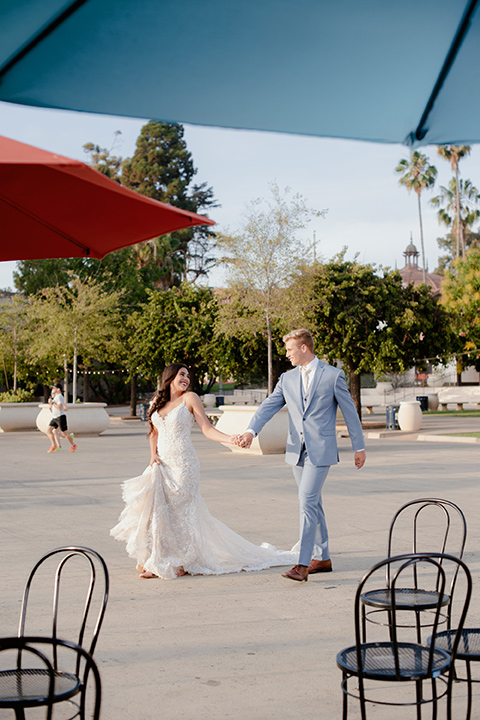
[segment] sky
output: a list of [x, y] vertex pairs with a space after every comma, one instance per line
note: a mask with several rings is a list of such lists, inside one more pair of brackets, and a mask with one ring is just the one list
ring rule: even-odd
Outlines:
[[[185, 138], [197, 171], [195, 183], [208, 182], [221, 206], [208, 213], [222, 231], [240, 229], [246, 205], [253, 199], [269, 196], [272, 182], [304, 196], [310, 208], [327, 211], [325, 217], [313, 220], [305, 232], [306, 239], [316, 240], [316, 256], [328, 260], [347, 246], [347, 258], [352, 259], [357, 253], [360, 262], [400, 268], [404, 265], [403, 253], [411, 238], [420, 252], [420, 241], [416, 195], [399, 186], [395, 168], [400, 160], [409, 156], [409, 150], [401, 145], [373, 143], [272, 133], [223, 129], [185, 125]], [[89, 141], [109, 149], [113, 144], [115, 131], [121, 131], [114, 153], [126, 157], [133, 155], [136, 139], [145, 120], [27, 107], [0, 102], [0, 135], [80, 160], [88, 161], [82, 146]], [[438, 223], [436, 213], [429, 200], [437, 194], [440, 185], [447, 185], [451, 176], [450, 164], [438, 156], [434, 146], [422, 149], [439, 171], [435, 188], [422, 194], [422, 206], [427, 269], [435, 270], [439, 253], [436, 239], [446, 233]], [[470, 156], [460, 162], [461, 177], [469, 178], [476, 187], [480, 187], [480, 149], [475, 145]], [[0, 289], [13, 289], [14, 262], [0, 262]], [[210, 285], [221, 285], [224, 280], [223, 270], [215, 270], [210, 279]]]

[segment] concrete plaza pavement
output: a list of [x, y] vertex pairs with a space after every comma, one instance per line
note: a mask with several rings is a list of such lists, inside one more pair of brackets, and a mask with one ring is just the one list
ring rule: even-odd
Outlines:
[[[340, 673], [335, 660], [338, 651], [353, 642], [353, 597], [364, 571], [385, 555], [387, 530], [394, 511], [407, 500], [423, 496], [445, 497], [464, 509], [469, 527], [465, 558], [474, 578], [474, 595], [467, 625], [479, 626], [480, 525], [480, 446], [418, 442], [416, 436], [393, 432], [386, 438], [367, 438], [367, 465], [356, 472], [348, 438], [339, 439], [340, 464], [331, 469], [324, 493], [334, 572], [315, 576], [301, 584], [282, 579], [280, 568], [214, 577], [188, 576], [172, 581], [140, 580], [122, 544], [108, 536], [122, 508], [120, 482], [141, 472], [148, 462], [147, 423], [121, 420], [118, 412], [110, 427], [99, 437], [78, 436], [78, 452], [47, 455], [48, 441], [40, 432], [0, 433], [1, 480], [0, 485], [2, 551], [0, 561], [2, 581], [0, 635], [15, 635], [24, 580], [40, 554], [65, 543], [92, 546], [105, 557], [111, 575], [111, 595], [95, 656], [103, 681], [102, 720], [138, 719], [142, 720], [281, 719], [327, 720], [341, 717]], [[202, 493], [212, 514], [255, 543], [266, 541], [285, 549], [297, 540], [297, 498], [292, 473], [281, 456], [240, 455], [205, 439], [195, 427], [194, 440], [202, 465]], [[448, 418], [426, 417], [422, 432], [480, 431], [480, 418], [460, 418], [462, 427]], [[415, 717], [405, 711], [373, 706], [368, 718]], [[359, 718], [358, 703], [350, 702], [351, 719]], [[476, 713], [480, 713], [480, 694], [475, 688]]]

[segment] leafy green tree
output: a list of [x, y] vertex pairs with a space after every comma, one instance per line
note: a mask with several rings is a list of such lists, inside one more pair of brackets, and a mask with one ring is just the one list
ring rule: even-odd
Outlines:
[[160, 374], [166, 365], [180, 360], [189, 364], [193, 390], [201, 395], [205, 378], [207, 378], [207, 392], [217, 376], [234, 377], [237, 382], [251, 382], [265, 377], [265, 339], [261, 333], [242, 333], [239, 329], [235, 335], [225, 334], [217, 327], [218, 308], [221, 301], [218, 292], [184, 283], [181, 287], [165, 291], [149, 291], [149, 302], [129, 318], [126, 327], [126, 335], [130, 337], [128, 352], [122, 362], [131, 374], [143, 375], [153, 382]]
[[7, 370], [7, 366], [10, 370], [13, 377], [12, 389], [15, 394], [18, 388], [18, 378], [26, 374], [24, 361], [26, 341], [26, 334], [25, 330], [28, 322], [27, 307], [27, 300], [21, 296], [17, 295], [6, 298], [0, 304], [0, 355], [4, 369], [6, 382], [8, 391]]
[[[444, 275], [447, 270], [452, 270], [454, 261], [456, 257], [456, 236], [452, 231], [442, 238], [437, 238], [437, 243], [441, 252], [444, 252], [438, 259], [438, 265], [435, 272]], [[480, 247], [480, 233], [472, 231], [466, 228], [464, 234], [465, 254], [468, 254], [470, 247]]]
[[14, 283], [16, 290], [27, 296], [35, 294], [46, 287], [51, 287], [60, 286], [68, 284], [71, 272], [75, 272], [77, 265], [77, 259], [43, 259], [39, 260], [27, 260], [18, 262], [13, 273]]
[[192, 385], [195, 392], [201, 393], [205, 375], [216, 377], [217, 373], [216, 347], [213, 338], [217, 306], [215, 298], [211, 290], [185, 283], [181, 287], [163, 291], [148, 291], [149, 300], [136, 315], [134, 319], [136, 349], [134, 357], [130, 360], [129, 372], [132, 372], [132, 359], [136, 362], [136, 372], [144, 374], [152, 380], [160, 375], [165, 365], [175, 362], [184, 362], [189, 366]]
[[110, 149], [100, 147], [100, 146], [90, 142], [83, 145], [84, 152], [89, 156], [91, 165], [98, 171], [117, 182], [121, 183], [121, 171], [123, 158], [112, 154], [116, 147], [118, 139], [122, 132], [117, 130], [114, 134], [114, 140]]
[[456, 240], [456, 251], [452, 257], [459, 257], [459, 247], [463, 256], [473, 240], [472, 233], [473, 226], [480, 217], [480, 194], [476, 187], [468, 180], [460, 179], [458, 189], [456, 180], [454, 176], [447, 187], [441, 186], [439, 195], [431, 199], [431, 204], [438, 208], [437, 213], [439, 222], [451, 230]]
[[[387, 372], [403, 372], [413, 365], [427, 358], [434, 364], [438, 363], [437, 356], [443, 356], [449, 352], [451, 340], [447, 312], [437, 302], [426, 285], [402, 287], [402, 280], [399, 272], [381, 268], [377, 271], [373, 265], [363, 265], [355, 261], [345, 261], [343, 252], [327, 263], [316, 267], [313, 295], [306, 305], [306, 323], [316, 338], [318, 354], [325, 356], [330, 363], [343, 362], [350, 380], [350, 391], [358, 412], [361, 417], [360, 372], [374, 372], [377, 376]], [[296, 280], [302, 284], [302, 276]]]
[[462, 357], [462, 365], [473, 363], [480, 373], [480, 247], [472, 247], [464, 258], [457, 259], [452, 270], [446, 272], [446, 278], [442, 286], [442, 304], [452, 316], [457, 345], [457, 351]]
[[[147, 301], [147, 288], [154, 285], [159, 276], [156, 265], [147, 263], [139, 264], [138, 259], [132, 248], [128, 247], [109, 254], [100, 260], [91, 258], [86, 259], [44, 260], [23, 261], [17, 265], [17, 270], [14, 274], [16, 287], [28, 295], [34, 295], [45, 289], [68, 285], [73, 275], [83, 282], [93, 282], [98, 284], [103, 292], [121, 291], [118, 302], [118, 309], [124, 320], [123, 327], [134, 310]], [[135, 415], [137, 392], [137, 376], [129, 376], [130, 384], [130, 398], [131, 414]], [[119, 384], [115, 379], [115, 387]]]
[[215, 333], [216, 368], [218, 375], [224, 378], [234, 378], [237, 385], [246, 384], [250, 385], [261, 384], [267, 374], [266, 353], [266, 339], [262, 333], [253, 333], [249, 332], [243, 333], [239, 331], [236, 336], [219, 332]]
[[86, 258], [32, 260], [20, 261], [14, 274], [15, 288], [26, 296], [34, 295], [46, 288], [68, 285], [73, 276], [85, 282], [89, 281], [98, 283], [107, 291], [122, 289], [121, 302], [126, 314], [147, 299], [146, 288], [153, 284], [157, 276], [155, 269], [149, 266], [140, 267], [136, 257], [131, 248], [126, 247], [107, 255], [102, 259]]
[[[183, 125], [150, 121], [141, 130], [133, 157], [124, 162], [121, 179], [123, 185], [146, 196], [191, 212], [199, 213], [216, 206], [212, 188], [207, 187], [206, 183], [198, 185], [192, 183], [196, 171], [191, 154], [186, 147]], [[177, 285], [184, 279], [193, 280], [206, 274], [215, 261], [211, 253], [215, 244], [215, 235], [205, 226], [198, 228], [189, 228], [149, 241], [147, 246], [150, 251], [145, 255], [145, 247], [137, 249], [140, 264], [153, 261], [159, 270], [158, 286], [164, 289]]]
[[[260, 384], [268, 374], [268, 362], [267, 339], [263, 326], [258, 330], [251, 330], [256, 325], [255, 312], [245, 301], [244, 294], [228, 287], [227, 289], [218, 289], [215, 293], [219, 309], [216, 322], [215, 335], [215, 346], [218, 352], [218, 373], [224, 377], [232, 377], [240, 384]], [[285, 358], [282, 337], [292, 326], [285, 323], [278, 317], [272, 326], [273, 360], [273, 379], [275, 384], [281, 373], [289, 367], [289, 363]], [[225, 305], [229, 307], [225, 313]]]
[[455, 197], [455, 214], [457, 221], [455, 225], [457, 242], [456, 247], [456, 256], [457, 258], [465, 254], [464, 233], [461, 223], [457, 220], [461, 215], [460, 188], [459, 175], [459, 162], [461, 158], [467, 156], [471, 150], [470, 146], [439, 145], [437, 149], [438, 154], [446, 160], [450, 162], [454, 176], [455, 183], [454, 187]]
[[139, 367], [142, 362], [142, 347], [138, 340], [138, 327], [142, 313], [142, 309], [137, 309], [126, 316], [120, 327], [119, 340], [121, 348], [118, 359], [120, 363], [128, 373], [128, 380], [130, 383], [130, 416], [135, 418], [138, 394]]
[[[452, 178], [448, 187], [440, 186], [440, 195], [431, 199], [431, 203], [438, 208], [437, 216], [440, 222], [450, 228], [456, 233], [456, 225], [459, 222], [463, 237], [465, 229], [470, 229], [480, 216], [480, 211], [478, 207], [480, 200], [480, 195], [476, 187], [472, 184], [470, 180], [460, 180], [460, 186], [457, 193], [456, 178]], [[460, 213], [457, 215], [457, 203], [459, 203]]]
[[425, 189], [432, 188], [434, 185], [437, 173], [437, 169], [429, 163], [428, 157], [418, 151], [413, 151], [410, 156], [409, 160], [403, 158], [394, 171], [400, 175], [399, 184], [405, 186], [409, 192], [413, 189], [417, 196], [419, 220], [421, 247], [423, 270], [423, 283], [426, 284], [426, 264], [424, 244], [423, 226], [421, 206], [421, 194]]
[[[240, 232], [219, 237], [219, 247], [224, 255], [222, 259], [227, 266], [229, 278], [229, 290], [220, 305], [219, 329], [226, 334], [235, 336], [238, 332], [263, 332], [267, 340], [268, 372], [268, 393], [272, 392], [274, 383], [273, 364], [274, 334], [284, 314], [284, 295], [294, 269], [308, 254], [309, 250], [297, 237], [298, 231], [304, 228], [313, 215], [323, 215], [325, 211], [315, 212], [308, 208], [303, 197], [298, 194], [289, 199], [289, 188], [283, 196], [275, 183], [272, 187], [272, 198], [268, 201], [261, 199], [254, 200], [247, 206], [244, 223]], [[244, 306], [245, 312], [239, 315], [238, 310], [239, 303]]]
[[122, 176], [122, 184], [136, 191], [145, 196], [180, 207], [187, 210], [195, 211], [195, 206], [189, 194], [189, 188], [196, 171], [191, 154], [188, 150], [184, 138], [184, 127], [178, 124], [150, 121], [143, 126], [136, 143], [136, 149], [132, 158], [128, 159], [124, 162]]
[[108, 292], [100, 285], [90, 280], [82, 281], [74, 276], [66, 287], [46, 288], [30, 299], [29, 316], [31, 330], [28, 342], [28, 350], [31, 361], [61, 368], [63, 364], [64, 355], [73, 362], [73, 403], [77, 399], [77, 368], [80, 355], [84, 365], [88, 366], [100, 361], [108, 360], [120, 353], [120, 347], [118, 337], [119, 316], [118, 305], [121, 293], [117, 291]]
[[[2, 364], [7, 390], [10, 390], [9, 375], [12, 379], [12, 391], [14, 395], [20, 397], [22, 392], [17, 384], [21, 382], [24, 387], [33, 388], [38, 384], [40, 378], [45, 379], [57, 375], [58, 363], [50, 357], [44, 357], [40, 362], [36, 362], [31, 353], [32, 338], [35, 334], [37, 327], [31, 298], [17, 294], [3, 300], [0, 306], [0, 359]], [[45, 400], [48, 391], [44, 384]], [[24, 401], [24, 396], [18, 401]]]

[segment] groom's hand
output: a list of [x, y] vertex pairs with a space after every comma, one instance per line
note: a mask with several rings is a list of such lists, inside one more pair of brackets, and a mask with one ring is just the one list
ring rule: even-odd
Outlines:
[[246, 432], [240, 436], [239, 443], [240, 447], [247, 449], [251, 446], [253, 439], [253, 434], [250, 432]]
[[355, 452], [354, 461], [356, 468], [359, 469], [364, 465], [366, 458], [366, 454], [364, 450], [360, 451]]

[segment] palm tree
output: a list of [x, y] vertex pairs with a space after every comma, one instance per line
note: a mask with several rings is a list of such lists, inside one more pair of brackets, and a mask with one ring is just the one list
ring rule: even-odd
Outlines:
[[[452, 169], [455, 175], [456, 200], [455, 213], [458, 219], [461, 213], [459, 190], [460, 190], [458, 165], [461, 158], [468, 155], [471, 150], [470, 146], [440, 145], [437, 149], [438, 154], [445, 159], [450, 161]], [[464, 235], [461, 222], [456, 222], [456, 233], [457, 241], [456, 256], [457, 258], [465, 254], [465, 248]]]
[[[438, 208], [437, 214], [439, 222], [452, 229], [457, 238], [457, 257], [459, 257], [459, 247], [463, 250], [462, 254], [465, 255], [465, 239], [466, 231], [470, 230], [474, 224], [480, 217], [480, 194], [477, 188], [472, 184], [470, 180], [460, 180], [458, 184], [454, 176], [450, 181], [448, 187], [440, 186], [440, 195], [432, 198], [431, 203]], [[462, 240], [460, 245], [458, 241], [459, 235]]]
[[423, 268], [423, 283], [426, 284], [426, 265], [424, 245], [422, 216], [421, 209], [421, 194], [424, 189], [430, 188], [434, 185], [437, 173], [436, 167], [430, 164], [427, 157], [418, 151], [413, 151], [409, 160], [405, 159], [401, 160], [395, 170], [400, 175], [399, 184], [405, 186], [409, 192], [413, 189], [417, 195], [419, 217], [421, 248]]

